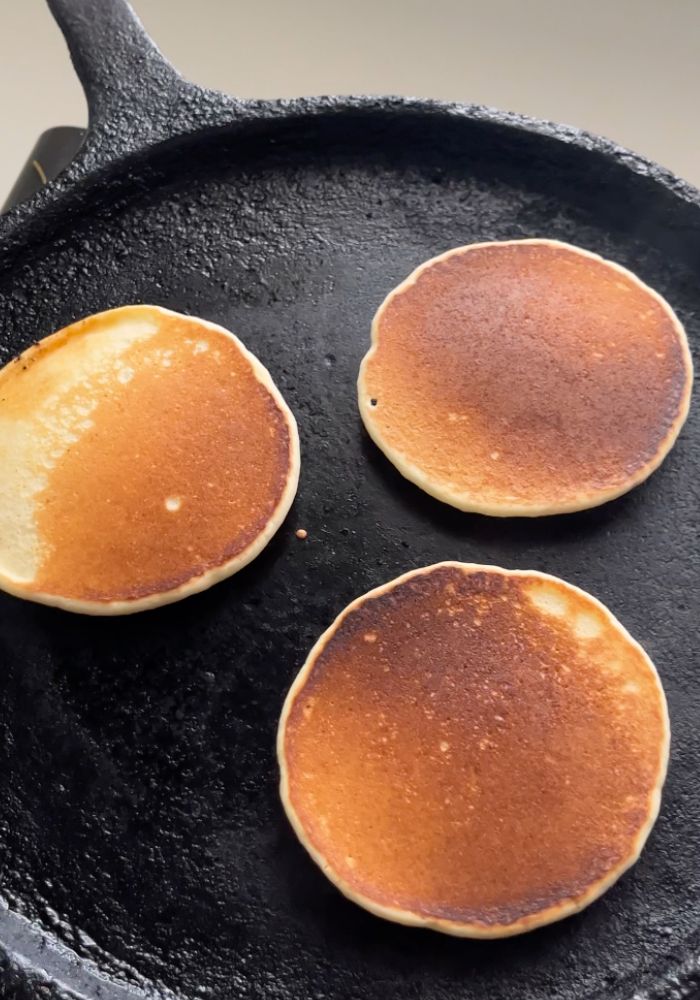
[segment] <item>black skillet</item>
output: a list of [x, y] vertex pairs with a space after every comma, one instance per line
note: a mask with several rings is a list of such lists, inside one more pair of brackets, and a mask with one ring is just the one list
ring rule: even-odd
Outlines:
[[[318, 99], [264, 103], [239, 101], [185, 84], [156, 51], [122, 0], [50, 0], [88, 95], [91, 126], [79, 157], [56, 181], [0, 219], [0, 361], [80, 316], [127, 302], [153, 302], [214, 320], [236, 331], [270, 369], [299, 420], [303, 451], [302, 479], [294, 512], [267, 551], [240, 575], [183, 604], [120, 620], [93, 620], [2, 597], [0, 603], [0, 925], [3, 959], [0, 995], [129, 998], [154, 991], [179, 997], [293, 1000], [560, 1000], [691, 997], [700, 982], [700, 669], [697, 656], [700, 409], [696, 407], [671, 457], [644, 487], [598, 510], [536, 521], [494, 520], [458, 513], [407, 485], [369, 442], [358, 421], [354, 384], [373, 312], [387, 292], [418, 263], [447, 247], [482, 240], [546, 235], [580, 244], [627, 265], [669, 299], [685, 323], [696, 351], [700, 334], [700, 195], [670, 174], [598, 137], [485, 109], [390, 99]], [[602, 899], [578, 916], [521, 938], [485, 944], [385, 924], [344, 900], [313, 866], [289, 829], [278, 802], [274, 734], [283, 695], [316, 636], [350, 599], [410, 568], [448, 558], [536, 568], [563, 576], [603, 599], [650, 652], [666, 684], [673, 727], [671, 767], [660, 819], [640, 863]], [[293, 537], [299, 525], [310, 532], [306, 543]]]

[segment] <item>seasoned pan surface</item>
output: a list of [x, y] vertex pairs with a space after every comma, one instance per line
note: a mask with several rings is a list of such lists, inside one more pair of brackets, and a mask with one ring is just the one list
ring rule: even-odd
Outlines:
[[[695, 407], [675, 449], [649, 482], [621, 499], [589, 512], [537, 520], [492, 520], [451, 510], [405, 482], [370, 442], [359, 421], [354, 384], [376, 306], [417, 264], [444, 249], [473, 241], [544, 236], [576, 243], [629, 267], [667, 298], [686, 325], [696, 359], [700, 332], [700, 209], [690, 189], [606, 144], [571, 132], [521, 127], [485, 112], [397, 102], [316, 102], [269, 106], [217, 105], [217, 128], [96, 161], [77, 186], [19, 209], [5, 225], [0, 282], [0, 361], [80, 316], [128, 302], [151, 302], [204, 317], [233, 330], [268, 367], [300, 423], [303, 475], [290, 518], [264, 554], [238, 576], [179, 605], [121, 620], [91, 620], [0, 596], [0, 895], [0, 941], [6, 956], [3, 993], [75, 990], [91, 997], [133, 996], [154, 990], [193, 998], [313, 998], [317, 1000], [614, 998], [692, 996], [700, 974], [700, 693], [697, 650], [700, 417]], [[576, 917], [521, 938], [489, 943], [454, 940], [381, 922], [345, 900], [310, 862], [287, 825], [278, 798], [273, 738], [284, 694], [315, 638], [352, 598], [406, 570], [447, 558], [537, 569], [561, 576], [600, 597], [652, 655], [667, 691], [674, 737], [662, 814], [641, 860], [604, 898]]]

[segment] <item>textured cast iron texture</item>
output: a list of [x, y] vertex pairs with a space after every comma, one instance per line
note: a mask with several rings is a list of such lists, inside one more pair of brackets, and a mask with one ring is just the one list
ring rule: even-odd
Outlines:
[[[1, 596], [0, 605], [0, 926], [0, 996], [124, 998], [155, 992], [181, 997], [300, 1000], [555, 1000], [692, 997], [700, 980], [700, 692], [697, 651], [700, 410], [696, 406], [674, 452], [645, 486], [597, 511], [538, 520], [490, 520], [444, 507], [403, 480], [366, 438], [357, 413], [354, 384], [374, 311], [388, 291], [422, 260], [451, 246], [481, 240], [542, 236], [571, 241], [623, 263], [667, 296], [687, 326], [696, 358], [700, 334], [700, 203], [696, 192], [657, 167], [590, 135], [479, 109], [389, 100], [316, 100], [247, 105], [185, 85], [149, 46], [124, 5], [108, 0], [52, 0], [91, 100], [92, 127], [80, 158], [56, 182], [0, 220], [0, 361], [82, 315], [129, 302], [152, 302], [205, 317], [233, 329], [269, 368], [299, 420], [303, 451], [301, 489], [289, 520], [263, 555], [238, 576], [179, 605], [125, 619], [87, 619]], [[352, 598], [408, 569], [442, 559], [477, 561], [553, 572], [601, 597], [648, 650], [664, 678], [673, 726], [671, 766], [661, 816], [642, 859], [602, 900], [575, 917], [519, 939], [475, 943], [383, 923], [345, 900], [312, 865], [290, 831], [278, 801], [274, 737], [283, 696], [317, 635]]]

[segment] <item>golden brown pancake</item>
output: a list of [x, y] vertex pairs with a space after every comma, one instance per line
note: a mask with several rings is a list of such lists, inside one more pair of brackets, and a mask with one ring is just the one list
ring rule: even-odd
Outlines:
[[523, 932], [577, 912], [603, 893], [638, 857], [657, 815], [668, 757], [669, 727], [665, 698], [656, 670], [643, 650], [604, 606], [580, 589], [545, 574], [458, 563], [443, 563], [404, 575], [352, 602], [318, 641], [286, 697], [277, 743], [283, 804], [300, 840], [325, 873], [351, 900], [387, 919], [467, 937], [501, 937]]
[[283, 520], [295, 495], [299, 469], [299, 443], [295, 420], [265, 368], [231, 333], [213, 324], [153, 306], [139, 305], [111, 310], [82, 320], [37, 343], [0, 371], [0, 587], [19, 596], [87, 614], [122, 614], [167, 603], [206, 588], [243, 567], [263, 549]]
[[458, 247], [422, 265], [389, 295], [374, 317], [371, 348], [361, 364], [358, 385], [360, 413], [371, 437], [404, 476], [435, 497], [460, 509], [498, 516], [535, 516], [573, 511], [595, 506], [618, 496], [645, 480], [669, 452], [687, 415], [692, 381], [692, 362], [684, 330], [668, 303], [627, 270], [582, 249], [549, 240], [525, 240]]

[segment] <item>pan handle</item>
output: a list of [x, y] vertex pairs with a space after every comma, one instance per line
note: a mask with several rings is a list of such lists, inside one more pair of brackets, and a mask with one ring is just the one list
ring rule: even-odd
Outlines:
[[5, 253], [12, 253], [15, 246], [21, 244], [23, 228], [35, 227], [40, 238], [41, 220], [50, 218], [54, 206], [65, 199], [80, 202], [85, 181], [128, 156], [167, 140], [174, 140], [193, 132], [226, 126], [251, 114], [254, 103], [202, 88], [183, 79], [152, 42], [127, 0], [47, 0], [47, 4], [66, 40], [75, 69], [85, 91], [89, 114], [89, 122], [84, 141], [74, 158], [58, 175], [28, 199], [0, 216], [0, 268]]
[[109, 148], [108, 153], [125, 152], [132, 147], [173, 134], [173, 120], [180, 116], [188, 91], [198, 89], [184, 81], [151, 40], [127, 0], [47, 0], [48, 6], [66, 40], [74, 67], [85, 92], [89, 113], [88, 140], [102, 139]]

